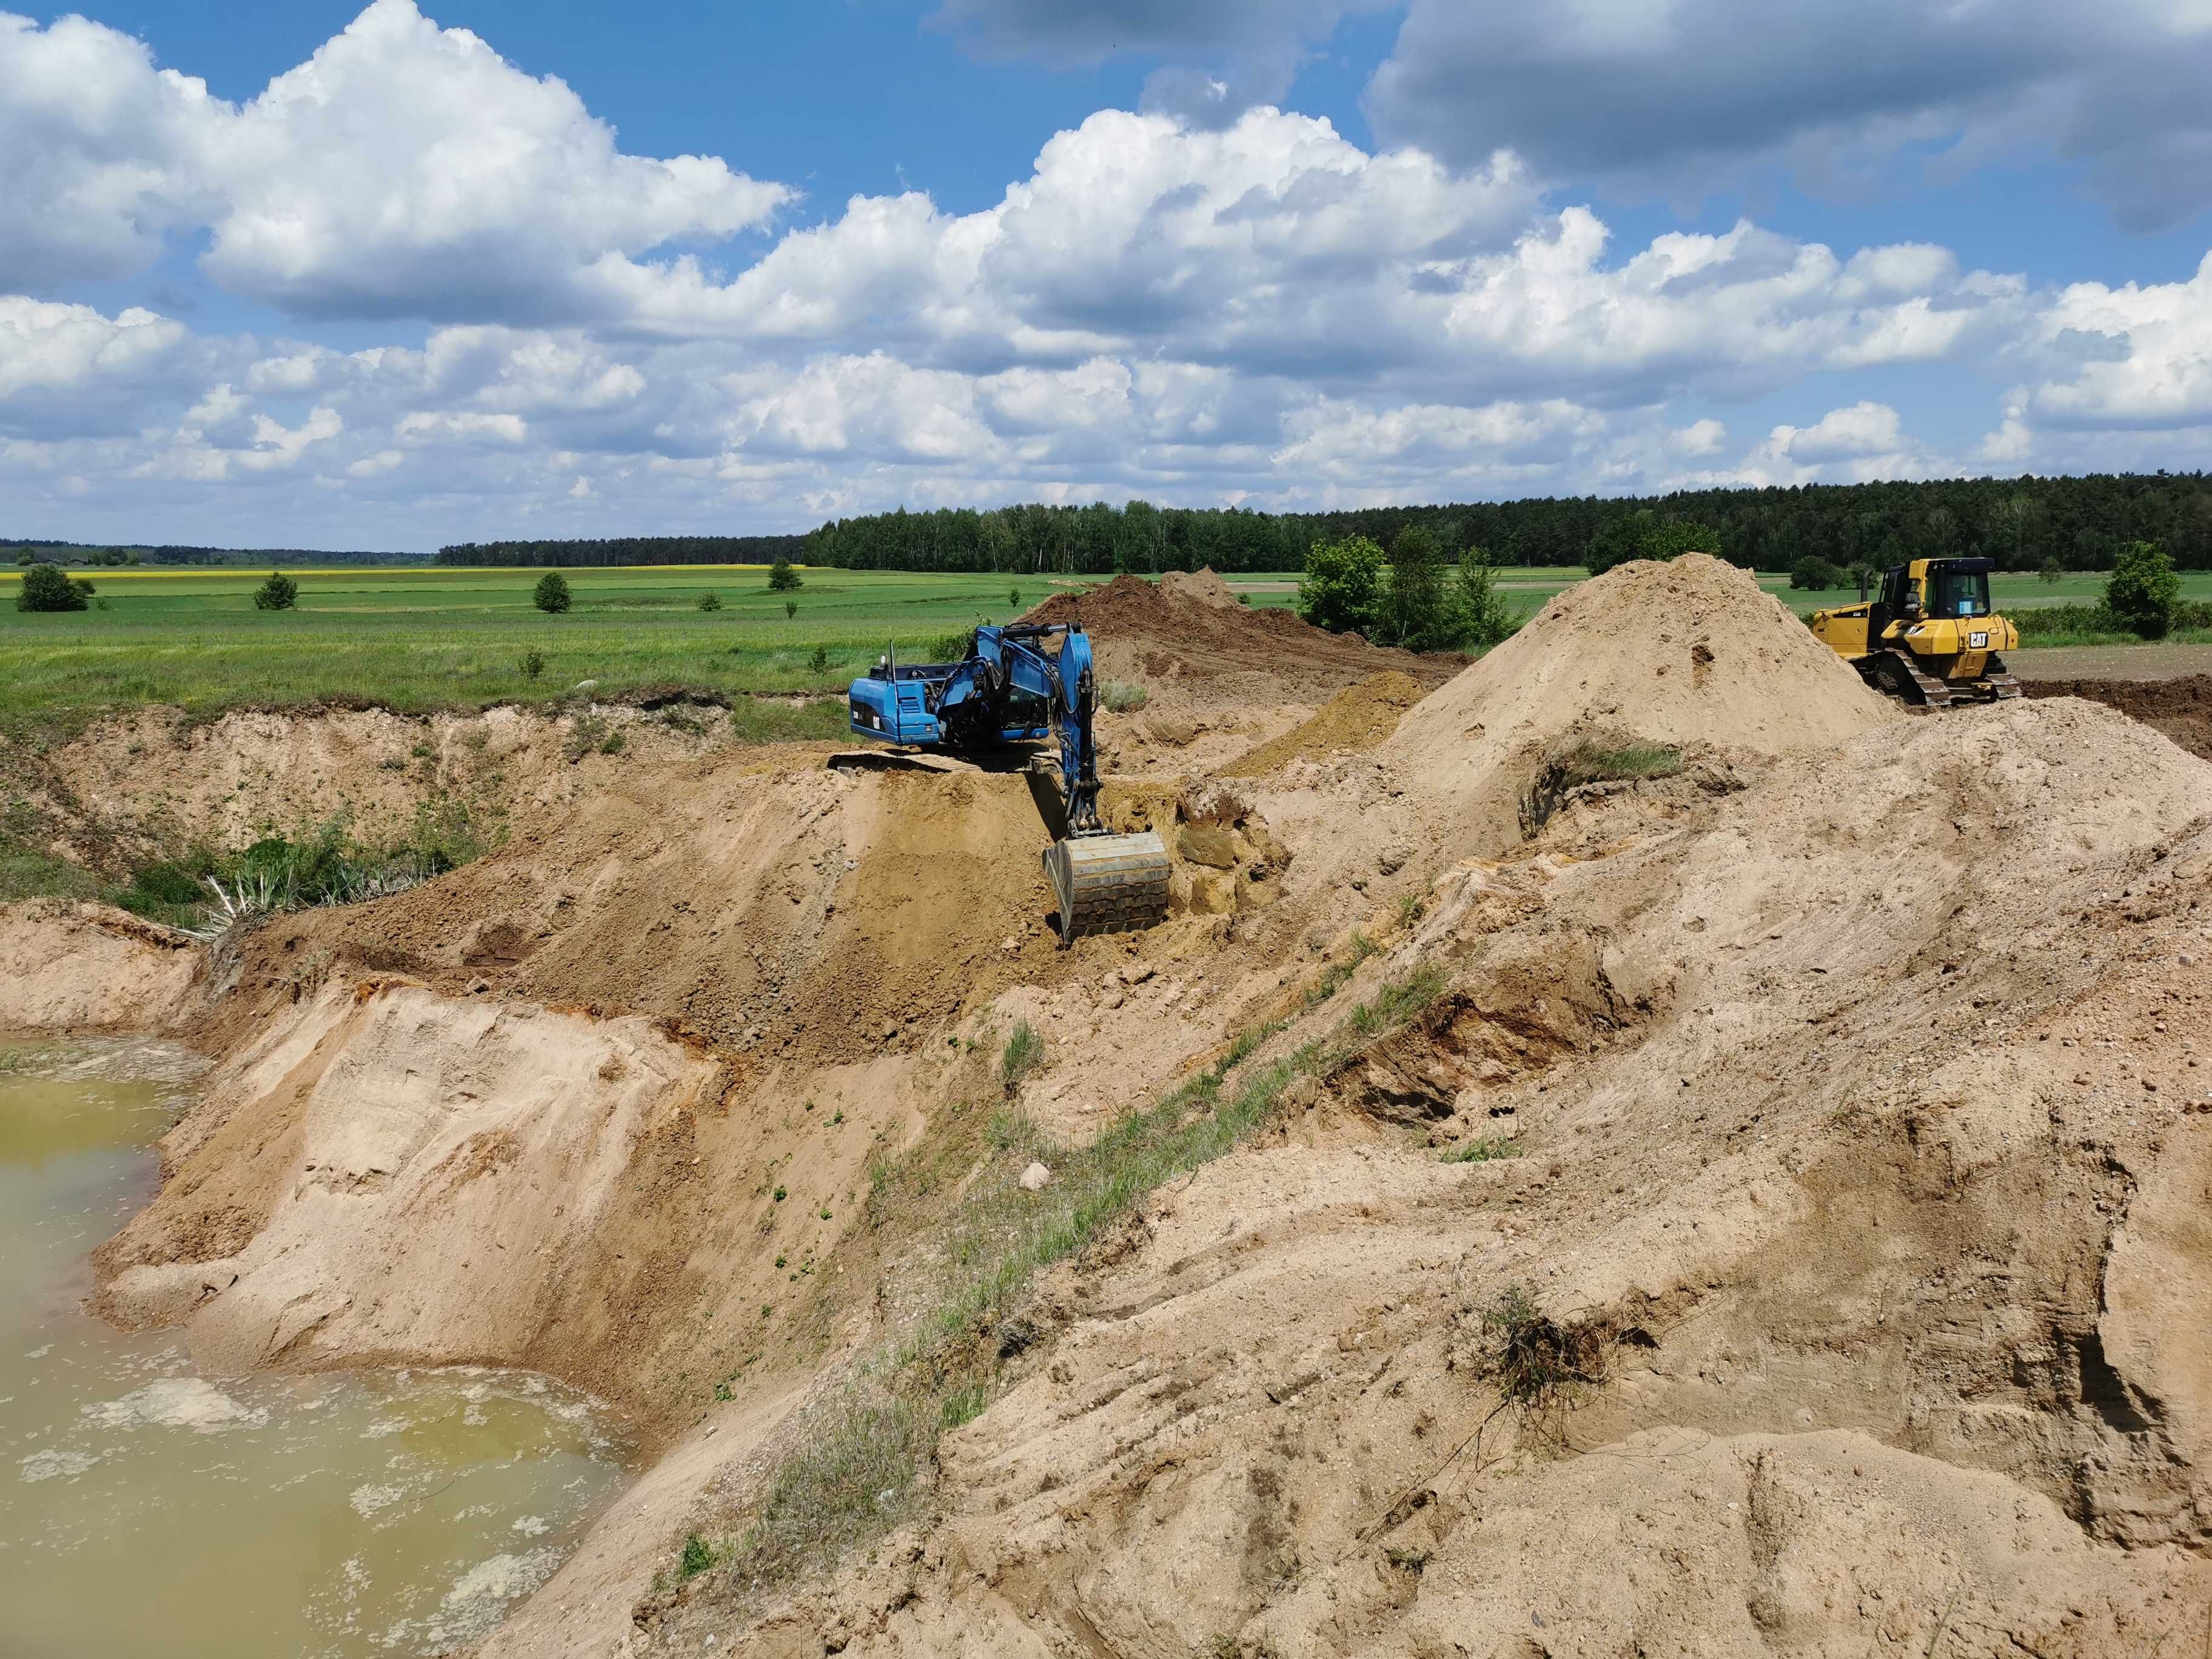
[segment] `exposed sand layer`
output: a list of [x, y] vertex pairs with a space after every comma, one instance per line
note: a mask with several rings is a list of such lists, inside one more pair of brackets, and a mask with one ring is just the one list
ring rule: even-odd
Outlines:
[[[100, 1255], [103, 1306], [117, 1318], [179, 1323], [211, 1368], [474, 1359], [546, 1368], [629, 1407], [659, 1461], [486, 1655], [757, 1654], [1202, 1656], [2094, 1656], [2197, 1652], [2212, 1625], [2212, 1249], [2203, 1196], [2212, 1173], [2212, 767], [2115, 709], [2060, 698], [1904, 718], [1739, 572], [1696, 556], [1626, 567], [1559, 598], [1513, 641], [1420, 700], [1362, 644], [1267, 667], [1272, 623], [1199, 590], [1085, 596], [1104, 649], [1161, 653], [1158, 682], [1211, 722], [1299, 709], [1276, 745], [1131, 749], [1109, 816], [1162, 830], [1176, 858], [1176, 916], [1148, 934], [1054, 946], [1037, 856], [1046, 834], [1019, 774], [835, 774], [811, 755], [716, 754], [615, 766], [568, 802], [522, 808], [497, 854], [376, 904], [280, 917], [229, 942], [195, 981], [196, 953], [53, 908], [0, 914], [16, 1024], [114, 1024], [125, 1002], [193, 1011], [219, 1069], [167, 1145], [161, 1193]], [[1018, 1157], [988, 1126], [1006, 1109], [1080, 1139], [1258, 1030], [1267, 1033], [1221, 1085], [1328, 1045], [1254, 1142], [1155, 1189], [1103, 1245], [1044, 1274], [994, 1371], [988, 1408], [939, 1442], [924, 1520], [793, 1586], [669, 1572], [684, 1536], [733, 1537], [796, 1435], [793, 1409], [908, 1316], [897, 1295], [973, 1184]], [[1510, 1291], [1587, 1344], [1589, 1378], [1534, 1410], [1501, 1393], [1496, 1318]], [[1578, 784], [1525, 831], [1520, 805], [1555, 756], [1583, 742], [1679, 748], [1675, 775]], [[872, 1207], [873, 1172], [911, 1155], [929, 1197]], [[1037, 1069], [1009, 1088], [997, 1062], [1016, 1021], [1042, 1038]], [[1425, 974], [1435, 988], [1402, 1018], [1352, 1012]]]
[[152, 1031], [165, 1030], [183, 1014], [204, 963], [189, 937], [108, 906], [58, 901], [0, 905], [0, 1029], [61, 1030], [114, 1028]]

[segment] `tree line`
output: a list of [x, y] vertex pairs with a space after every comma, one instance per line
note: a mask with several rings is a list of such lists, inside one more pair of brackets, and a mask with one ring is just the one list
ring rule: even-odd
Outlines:
[[2160, 474], [1968, 479], [1687, 491], [1650, 497], [1570, 497], [1276, 514], [1233, 508], [1041, 505], [880, 514], [826, 523], [804, 538], [805, 562], [858, 569], [1070, 574], [1150, 574], [1208, 566], [1226, 572], [1299, 570], [1311, 545], [1358, 537], [1387, 547], [1407, 527], [1425, 528], [1449, 556], [1480, 547], [1495, 565], [1607, 565], [1676, 526], [1713, 532], [1723, 556], [1747, 568], [1785, 571], [1814, 556], [1845, 569], [1862, 564], [1883, 568], [1916, 557], [1990, 556], [2002, 569], [2109, 570], [2119, 550], [2140, 540], [2162, 544], [2180, 569], [2212, 569], [2212, 474]]
[[650, 565], [768, 563], [803, 558], [804, 537], [797, 535], [648, 537], [564, 540], [513, 540], [441, 546], [434, 558], [439, 565], [471, 567], [590, 568]]

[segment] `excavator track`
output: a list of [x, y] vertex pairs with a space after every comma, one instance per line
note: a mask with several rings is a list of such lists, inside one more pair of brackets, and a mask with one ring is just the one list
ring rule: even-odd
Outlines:
[[1057, 901], [1060, 936], [1064, 948], [1079, 937], [1149, 928], [1167, 919], [1170, 862], [1162, 837], [1155, 831], [1133, 834], [1080, 836], [1057, 840], [1043, 853], [1043, 865]]

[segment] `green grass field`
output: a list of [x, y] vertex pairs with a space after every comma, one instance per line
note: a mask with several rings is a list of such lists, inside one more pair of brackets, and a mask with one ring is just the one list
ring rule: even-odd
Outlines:
[[[770, 594], [764, 568], [683, 566], [568, 571], [574, 608], [559, 617], [538, 612], [531, 598], [539, 571], [428, 568], [299, 570], [300, 607], [293, 612], [257, 612], [251, 598], [264, 573], [241, 570], [94, 569], [94, 608], [82, 612], [28, 615], [14, 610], [15, 572], [0, 573], [0, 722], [73, 722], [106, 708], [162, 702], [199, 713], [355, 696], [407, 711], [556, 699], [587, 678], [606, 694], [667, 682], [736, 694], [837, 691], [890, 643], [915, 653], [980, 619], [1003, 621], [1073, 580], [809, 569], [798, 593]], [[2000, 610], [2095, 601], [2104, 579], [2085, 574], [2048, 585], [2032, 576], [1998, 576], [1994, 589]], [[1501, 570], [1498, 590], [1524, 616], [1584, 574], [1574, 567]], [[1293, 604], [1296, 572], [1232, 578], [1255, 607]], [[1779, 574], [1762, 574], [1760, 583], [1796, 611], [1855, 599], [1856, 592], [1796, 592]], [[2185, 577], [2185, 597], [2212, 600], [2212, 573]], [[536, 679], [525, 675], [524, 659], [534, 649], [545, 665]], [[722, 608], [702, 612], [696, 601], [711, 590]]]
[[[258, 612], [251, 597], [264, 572], [94, 571], [94, 607], [81, 613], [24, 614], [14, 609], [15, 574], [0, 579], [0, 646], [9, 671], [0, 681], [0, 716], [70, 715], [119, 704], [170, 702], [197, 711], [359, 696], [410, 711], [558, 698], [587, 678], [606, 693], [671, 681], [728, 693], [838, 690], [891, 643], [915, 652], [980, 619], [1003, 621], [1053, 591], [1043, 581], [808, 570], [797, 593], [770, 594], [764, 567], [667, 567], [567, 572], [574, 604], [565, 615], [544, 615], [531, 601], [540, 571], [435, 568], [295, 571], [301, 599], [293, 612]], [[545, 665], [534, 680], [522, 665], [534, 649]], [[720, 611], [696, 608], [708, 591], [720, 599]]]

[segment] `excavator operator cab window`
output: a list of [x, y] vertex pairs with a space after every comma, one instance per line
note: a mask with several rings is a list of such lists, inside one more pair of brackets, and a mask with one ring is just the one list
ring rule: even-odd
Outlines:
[[1987, 571], [1938, 570], [1929, 577], [1930, 611], [1936, 618], [1963, 618], [1987, 617], [1992, 612]]

